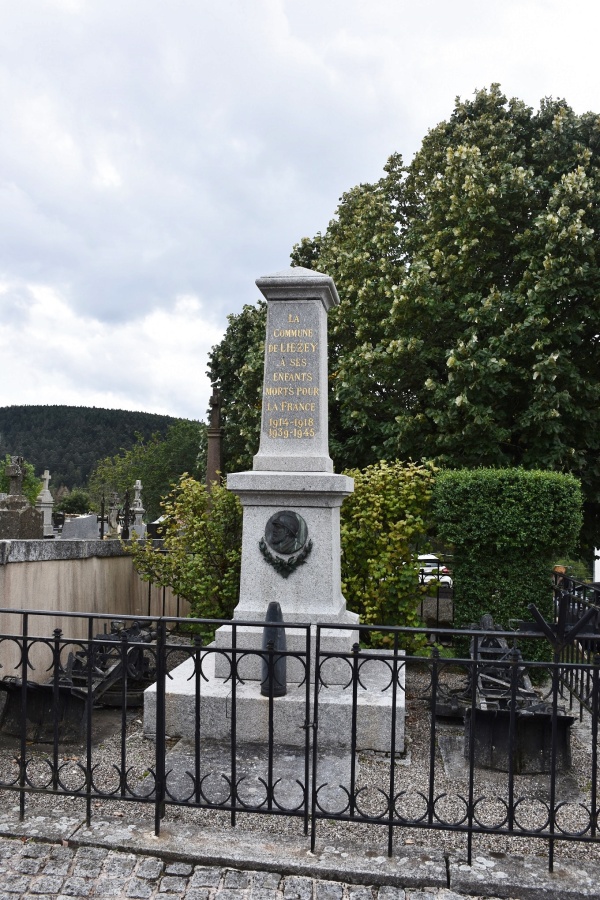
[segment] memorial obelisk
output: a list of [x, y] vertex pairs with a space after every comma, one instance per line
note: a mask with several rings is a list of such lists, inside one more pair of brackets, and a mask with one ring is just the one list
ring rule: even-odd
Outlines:
[[279, 601], [285, 622], [357, 623], [359, 617], [347, 611], [341, 591], [340, 508], [344, 498], [353, 492], [353, 479], [334, 473], [328, 447], [327, 312], [340, 301], [331, 277], [303, 268], [290, 268], [255, 281], [267, 301], [267, 318], [260, 446], [251, 471], [232, 474], [227, 477], [227, 487], [238, 495], [243, 506], [242, 566], [239, 604], [234, 611], [234, 619], [264, 620], [269, 602]]

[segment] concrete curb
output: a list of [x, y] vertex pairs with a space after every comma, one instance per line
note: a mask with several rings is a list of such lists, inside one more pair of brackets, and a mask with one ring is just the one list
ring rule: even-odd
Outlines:
[[566, 900], [588, 900], [599, 896], [600, 864], [593, 862], [559, 862], [554, 872], [549, 874], [545, 858], [492, 854], [478, 855], [469, 868], [464, 854], [416, 847], [399, 847], [392, 858], [366, 849], [359, 843], [320, 847], [312, 855], [304, 838], [296, 840], [259, 832], [226, 832], [187, 825], [162, 825], [160, 837], [156, 837], [147, 822], [140, 826], [119, 818], [99, 819], [88, 828], [79, 816], [33, 816], [20, 823], [15, 815], [0, 815], [0, 836], [55, 843], [66, 842], [75, 847], [95, 847], [208, 866], [265, 871], [357, 884], [436, 890], [447, 888], [459, 896], [506, 898], [525, 900], [540, 900], [554, 897]]

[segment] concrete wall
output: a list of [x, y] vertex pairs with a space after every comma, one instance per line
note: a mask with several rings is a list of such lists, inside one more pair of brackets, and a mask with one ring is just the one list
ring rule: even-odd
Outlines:
[[[135, 570], [130, 556], [126, 555], [119, 541], [74, 541], [31, 540], [27, 541], [0, 541], [0, 635], [21, 634], [23, 616], [5, 612], [12, 609], [53, 611], [51, 616], [30, 614], [29, 619], [29, 635], [42, 638], [51, 639], [54, 629], [60, 628], [65, 636], [76, 640], [87, 638], [87, 621], [63, 613], [92, 613], [104, 616], [94, 624], [94, 634], [103, 631], [104, 623], [110, 628], [110, 620], [124, 615], [143, 616], [178, 615], [178, 601], [169, 588], [165, 590], [156, 585], [150, 586], [141, 580]], [[14, 642], [4, 640], [0, 645], [0, 677], [19, 673], [13, 669], [20, 657], [19, 649]], [[36, 673], [30, 673], [31, 680], [44, 681], [38, 673], [48, 665], [51, 658], [50, 648], [39, 643], [33, 657]], [[179, 601], [179, 614], [185, 617], [190, 609], [185, 601]]]

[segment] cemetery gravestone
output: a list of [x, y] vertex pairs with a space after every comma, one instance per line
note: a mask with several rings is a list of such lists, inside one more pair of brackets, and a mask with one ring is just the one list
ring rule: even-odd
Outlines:
[[5, 499], [0, 501], [0, 540], [16, 540], [41, 539], [44, 533], [42, 512], [32, 506], [22, 492], [22, 488], [25, 471], [22, 457], [13, 456], [10, 463], [5, 470], [5, 474], [9, 477], [10, 483], [9, 492]]
[[95, 541], [99, 539], [99, 526], [97, 514], [85, 515], [72, 518], [66, 518], [59, 539], [66, 540], [93, 540]]
[[54, 532], [52, 521], [52, 514], [54, 502], [52, 495], [49, 489], [49, 482], [51, 477], [48, 468], [43, 473], [43, 487], [36, 501], [36, 508], [42, 512], [43, 520], [43, 533], [44, 537], [54, 537]]

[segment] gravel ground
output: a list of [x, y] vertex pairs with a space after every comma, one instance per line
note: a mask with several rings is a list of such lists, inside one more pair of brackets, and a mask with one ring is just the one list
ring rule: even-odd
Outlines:
[[[125, 741], [121, 741], [121, 712], [116, 710], [96, 710], [94, 716], [92, 763], [95, 788], [120, 796], [118, 768], [125, 762], [128, 789], [143, 797], [152, 792], [156, 745], [143, 737], [141, 709], [127, 711]], [[421, 816], [429, 789], [430, 704], [427, 698], [429, 677], [425, 670], [409, 666], [407, 673], [406, 750], [397, 761], [394, 789], [397, 811], [408, 818]], [[451, 753], [452, 748], [460, 747], [463, 731], [461, 722], [437, 723], [434, 790], [437, 817], [449, 823], [463, 820], [468, 789], [468, 771], [459, 752]], [[592, 754], [589, 722], [585, 720], [572, 729], [572, 769], [558, 779], [559, 827], [572, 832], [583, 831], [589, 823]], [[359, 808], [372, 815], [385, 814], [390, 783], [390, 759], [378, 754], [360, 754], [357, 783]], [[515, 780], [515, 797], [524, 797], [518, 808], [518, 820], [523, 827], [531, 829], [544, 827], [549, 789], [547, 776], [518, 776]], [[317, 823], [318, 844], [333, 845], [356, 840], [380, 854], [387, 846], [386, 830], [382, 826], [331, 821]], [[475, 775], [474, 796], [481, 799], [477, 807], [480, 821], [489, 827], [502, 820], [506, 812], [502, 800], [507, 798], [507, 774], [478, 769]], [[404, 827], [395, 829], [395, 845], [410, 844], [446, 850], [466, 849], [467, 835], [447, 831]], [[516, 854], [547, 854], [547, 842], [541, 839], [489, 834], [473, 836], [473, 853], [486, 851]], [[153, 823], [154, 813], [153, 803], [135, 803], [122, 799], [93, 799], [92, 816], [104, 818], [115, 816]], [[242, 813], [237, 815], [237, 828], [297, 836], [303, 834], [301, 818]], [[26, 816], [41, 815], [63, 810], [66, 815], [85, 814], [85, 803], [79, 798], [38, 793], [28, 795]], [[59, 758], [61, 784], [68, 790], [76, 790], [82, 785], [85, 747], [82, 743], [61, 746]], [[167, 820], [230, 829], [230, 813], [216, 810], [200, 810], [168, 805]], [[34, 787], [44, 787], [51, 777], [52, 750], [46, 745], [28, 745], [28, 777]], [[16, 780], [18, 771], [15, 756], [18, 751], [15, 739], [0, 737], [0, 780], [5, 783]], [[560, 840], [556, 845], [556, 858], [600, 860], [599, 846]], [[216, 798], [224, 783], [219, 772], [205, 780], [206, 791]], [[319, 794], [326, 809], [339, 808], [341, 791]], [[18, 794], [1, 791], [4, 809], [18, 809]], [[263, 788], [254, 776], [245, 782], [248, 800]], [[289, 780], [279, 788], [280, 800], [288, 792], [299, 789]], [[171, 790], [186, 793], [185, 784], [171, 780]], [[456, 685], [460, 677], [449, 670], [447, 677], [449, 685]], [[175, 741], [168, 745], [175, 754], [167, 768], [178, 761]]]

